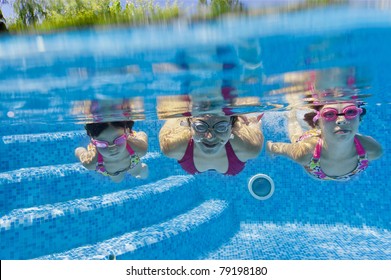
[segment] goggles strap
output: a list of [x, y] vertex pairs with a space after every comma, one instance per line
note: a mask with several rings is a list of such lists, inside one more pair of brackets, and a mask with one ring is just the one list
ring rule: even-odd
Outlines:
[[313, 119], [313, 123], [315, 124], [320, 117], [320, 111], [316, 111], [316, 114]]

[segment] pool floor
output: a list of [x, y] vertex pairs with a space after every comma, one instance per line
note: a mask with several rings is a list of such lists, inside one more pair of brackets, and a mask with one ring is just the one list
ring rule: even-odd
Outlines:
[[272, 223], [241, 223], [239, 231], [227, 242], [215, 251], [207, 255], [206, 259], [234, 259], [249, 260], [256, 259], [279, 260], [299, 260], [303, 259], [312, 260], [329, 260], [340, 259], [359, 260], [363, 259], [370, 260], [386, 260], [391, 258], [391, 232], [372, 228], [356, 228], [343, 225], [319, 225], [297, 224], [283, 224], [279, 225]]

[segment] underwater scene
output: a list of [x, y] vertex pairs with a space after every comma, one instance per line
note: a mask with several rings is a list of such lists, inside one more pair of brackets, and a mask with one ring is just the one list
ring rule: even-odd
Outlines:
[[[0, 1], [0, 260], [365, 260], [391, 260], [391, 191], [389, 154], [391, 73], [388, 68], [391, 63], [391, 1], [204, 1], [102, 1], [107, 9], [103, 12], [94, 6], [98, 1]], [[79, 15], [76, 9], [100, 12]]]

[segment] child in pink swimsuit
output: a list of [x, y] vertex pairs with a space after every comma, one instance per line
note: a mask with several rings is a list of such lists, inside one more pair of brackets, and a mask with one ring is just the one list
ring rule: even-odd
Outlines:
[[361, 108], [359, 103], [353, 102], [335, 102], [317, 106], [314, 106], [315, 112], [305, 114], [305, 120], [313, 129], [308, 131], [296, 140], [291, 136], [292, 143], [274, 143], [268, 140], [267, 147], [267, 152], [272, 155], [280, 155], [285, 156], [300, 164], [304, 167], [308, 174], [316, 179], [323, 180], [346, 181], [365, 170], [368, 166], [369, 162], [378, 158], [382, 155], [382, 150], [381, 145], [372, 138], [358, 133], [359, 123], [365, 113], [365, 109]]
[[115, 182], [120, 182], [124, 179], [125, 173], [129, 173], [137, 178], [146, 178], [148, 175], [148, 169], [147, 165], [141, 162], [140, 157], [146, 154], [148, 144], [146, 134], [142, 132], [136, 132], [132, 130], [134, 121], [122, 121], [117, 122], [97, 123], [90, 123], [85, 126], [87, 132], [91, 139], [90, 143], [87, 150], [81, 146], [74, 151], [84, 167], [90, 170], [94, 170], [103, 175], [108, 177]]

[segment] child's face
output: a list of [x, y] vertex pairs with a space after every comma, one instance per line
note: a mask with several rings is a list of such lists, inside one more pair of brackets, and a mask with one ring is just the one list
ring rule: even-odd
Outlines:
[[193, 118], [191, 121], [191, 126], [192, 130], [193, 138], [196, 144], [204, 154], [215, 154], [229, 141], [232, 130], [232, 126], [230, 117], [223, 117], [211, 116], [213, 117]]
[[327, 112], [327, 108], [328, 109], [338, 110], [338, 115], [335, 120], [327, 120], [322, 117], [319, 120], [320, 127], [322, 131], [322, 134], [329, 138], [329, 139], [344, 140], [353, 138], [358, 131], [359, 125], [360, 114], [353, 118], [347, 117], [343, 114], [344, 108], [346, 113], [346, 109], [350, 106], [355, 107], [355, 103], [338, 103], [336, 104], [330, 104], [326, 105], [321, 109], [321, 113], [323, 112]]
[[99, 136], [98, 136], [93, 139], [100, 141], [105, 141], [109, 143], [109, 145], [107, 148], [103, 148], [97, 147], [98, 151], [102, 154], [103, 157], [110, 157], [115, 158], [119, 156], [126, 148], [126, 142], [125, 140], [124, 144], [118, 145], [113, 143], [118, 137], [122, 136], [126, 133], [125, 132], [124, 128], [117, 128], [111, 125], [109, 125], [106, 129], [101, 132]]

